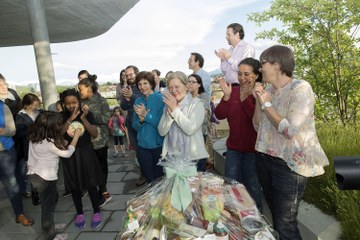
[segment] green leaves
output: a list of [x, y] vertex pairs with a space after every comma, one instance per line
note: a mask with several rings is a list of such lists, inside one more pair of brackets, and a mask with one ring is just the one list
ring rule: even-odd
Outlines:
[[254, 13], [249, 15], [249, 20], [255, 22], [259, 27], [263, 23], [275, 19], [283, 23], [283, 29], [276, 29], [276, 28], [258, 33], [256, 39], [270, 39], [282, 44], [293, 46], [296, 60], [296, 71], [297, 77], [305, 79], [311, 83], [316, 94], [318, 103], [316, 107], [329, 110], [325, 115], [321, 109], [323, 120], [334, 119], [339, 119], [345, 125], [351, 122], [355, 122], [359, 116], [360, 80], [360, 70], [359, 61], [360, 51], [359, 47], [360, 25], [360, 1], [352, 0], [299, 0], [295, 1], [285, 0], [274, 0], [270, 8], [260, 13]]

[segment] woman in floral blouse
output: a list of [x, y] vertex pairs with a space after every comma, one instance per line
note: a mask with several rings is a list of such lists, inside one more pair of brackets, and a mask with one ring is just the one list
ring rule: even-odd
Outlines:
[[255, 91], [256, 104], [253, 122], [254, 126], [258, 133], [255, 149], [259, 152], [257, 156], [257, 168], [259, 180], [273, 217], [274, 228], [278, 231], [281, 239], [302, 239], [297, 226], [297, 218], [299, 203], [305, 190], [307, 177], [317, 176], [324, 173], [324, 166], [328, 165], [328, 160], [319, 143], [315, 129], [314, 110], [315, 98], [310, 84], [306, 81], [293, 78], [295, 63], [292, 50], [286, 46], [275, 45], [265, 50], [260, 57], [262, 68], [263, 78], [269, 84], [265, 90], [261, 84], [256, 84]]

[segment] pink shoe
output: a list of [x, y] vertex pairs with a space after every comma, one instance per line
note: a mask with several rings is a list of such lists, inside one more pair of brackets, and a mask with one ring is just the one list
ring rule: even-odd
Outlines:
[[83, 229], [85, 226], [85, 218], [84, 214], [77, 214], [75, 220], [75, 224], [78, 229]]
[[101, 225], [102, 217], [101, 213], [95, 213], [92, 218], [91, 228], [92, 227], [94, 229], [100, 226]]

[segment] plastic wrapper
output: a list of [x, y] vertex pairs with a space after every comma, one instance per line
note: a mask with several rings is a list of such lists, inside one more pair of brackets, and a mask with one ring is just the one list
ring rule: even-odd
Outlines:
[[237, 239], [276, 240], [276, 234], [270, 227], [268, 223], [258, 210], [254, 202], [243, 185], [233, 180], [232, 181], [217, 175], [209, 173], [197, 173], [195, 164], [186, 160], [175, 158], [159, 163], [165, 167], [165, 177], [158, 180], [145, 190], [127, 202], [127, 208], [123, 223], [123, 230], [119, 239], [124, 240], [202, 240], [233, 240]]

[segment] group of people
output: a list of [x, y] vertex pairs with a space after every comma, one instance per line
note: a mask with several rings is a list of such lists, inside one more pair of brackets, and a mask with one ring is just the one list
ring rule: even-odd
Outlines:
[[58, 197], [57, 185], [59, 162], [60, 158], [62, 162], [65, 187], [71, 194], [76, 209], [75, 222], [76, 227], [80, 229], [85, 228], [85, 218], [83, 210], [82, 199], [85, 190], [89, 195], [93, 209], [91, 227], [96, 228], [101, 224], [102, 218], [100, 208], [112, 199], [106, 187], [108, 169], [107, 160], [108, 123], [110, 116], [110, 110], [107, 101], [99, 94], [95, 75], [90, 74], [85, 70], [78, 73], [79, 82], [75, 88], [65, 90], [59, 95], [60, 99], [57, 105], [57, 112], [39, 110], [40, 100], [35, 94], [29, 93], [24, 95], [22, 100], [7, 85], [4, 77], [0, 75], [0, 132], [1, 178], [13, 207], [16, 217], [16, 222], [21, 223], [25, 226], [33, 225], [34, 221], [24, 215], [21, 195], [28, 196], [26, 187], [27, 181], [31, 183], [31, 190], [38, 193], [41, 206], [41, 222], [44, 239], [51, 239], [61, 240], [67, 238], [67, 234], [57, 234], [62, 225], [54, 224], [54, 215]]
[[243, 40], [244, 36], [244, 30], [240, 24], [234, 23], [227, 26], [226, 39], [231, 46], [229, 50], [223, 49], [216, 50], [215, 54], [221, 59], [221, 68], [225, 77], [219, 79], [220, 87], [224, 93], [222, 99], [215, 109], [215, 116], [219, 119], [227, 119], [229, 126], [229, 135], [226, 144], [225, 176], [236, 180], [244, 184], [257, 205], [258, 209], [262, 212], [262, 196], [264, 196], [271, 212], [274, 228], [278, 233], [281, 240], [295, 240], [302, 239], [298, 227], [297, 217], [300, 201], [304, 194], [307, 177], [319, 176], [324, 173], [324, 167], [330, 163], [321, 147], [316, 134], [314, 114], [315, 98], [313, 91], [309, 83], [303, 80], [299, 80], [294, 77], [295, 61], [293, 52], [289, 47], [281, 45], [275, 45], [263, 51], [259, 60], [254, 59], [255, 49]]
[[[211, 82], [209, 74], [203, 69], [204, 59], [199, 53], [191, 53], [187, 64], [194, 72], [188, 76], [180, 71], [168, 72], [165, 87], [160, 80], [160, 71], [139, 71], [136, 66], [130, 65], [121, 71], [117, 94], [119, 104], [111, 113], [105, 98], [100, 95], [95, 76], [84, 70], [78, 73], [79, 82], [74, 89], [68, 89], [60, 94], [59, 113], [37, 110], [41, 101], [29, 93], [22, 99], [22, 110], [15, 114], [9, 110], [11, 104], [0, 100], [0, 133], [1, 179], [5, 186], [16, 216], [16, 221], [29, 226], [34, 221], [24, 216], [19, 186], [15, 175], [16, 161], [13, 137], [24, 124], [29, 128], [23, 144], [25, 150], [21, 153], [27, 161], [27, 175], [33, 189], [39, 192], [42, 211], [42, 228], [46, 239], [67, 239], [64, 235], [56, 234], [57, 228], [54, 222], [54, 212], [58, 196], [56, 183], [59, 157], [62, 161], [65, 186], [71, 193], [76, 210], [75, 223], [81, 230], [85, 225], [82, 198], [84, 190], [88, 192], [94, 212], [91, 225], [94, 229], [101, 224], [102, 218], [100, 207], [110, 201], [111, 196], [106, 187], [108, 168], [107, 162], [109, 130], [114, 139], [115, 158], [120, 153], [125, 156], [124, 138], [129, 138], [128, 149], [134, 150], [142, 174], [136, 184], [150, 183], [165, 174], [158, 160], [179, 156], [194, 164], [198, 171], [206, 171], [206, 164], [211, 162], [212, 142], [208, 128], [213, 111], [217, 119], [227, 119], [229, 126], [229, 134], [226, 144], [225, 176], [244, 184], [261, 212], [263, 194], [271, 212], [275, 229], [282, 239], [301, 239], [297, 224], [298, 207], [305, 189], [307, 177], [322, 175], [328, 162], [316, 136], [314, 113], [315, 98], [310, 84], [293, 76], [295, 62], [292, 50], [285, 46], [275, 45], [262, 52], [259, 60], [255, 60], [255, 49], [243, 40], [245, 35], [243, 27], [236, 22], [227, 27], [226, 36], [230, 49], [217, 49], [214, 54], [221, 60], [221, 69], [224, 75], [218, 79], [223, 96], [216, 108], [211, 107]], [[0, 98], [15, 100], [15, 96], [3, 98], [2, 85], [6, 85], [5, 79], [0, 77]], [[14, 119], [18, 119], [19, 126], [15, 127]], [[24, 169], [24, 164], [19, 164], [19, 168]]]

